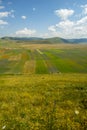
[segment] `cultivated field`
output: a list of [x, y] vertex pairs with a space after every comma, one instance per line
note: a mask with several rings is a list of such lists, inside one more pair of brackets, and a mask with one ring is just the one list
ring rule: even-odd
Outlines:
[[[12, 42], [14, 43], [10, 43], [0, 44], [2, 45], [0, 48], [0, 74], [41, 74], [58, 73], [87, 73], [87, 45], [80, 45], [62, 44], [58, 44], [60, 45], [55, 44], [49, 45], [50, 44], [44, 45], [46, 44], [39, 45], [41, 44], [32, 44], [16, 43]], [[8, 44], [8, 48], [7, 46]]]
[[38, 44], [18, 43], [14, 41], [3, 41], [5, 42], [0, 41], [0, 130], [57, 130], [86, 130], [87, 126], [87, 45], [80, 45], [74, 44], [76, 45], [66, 44]]

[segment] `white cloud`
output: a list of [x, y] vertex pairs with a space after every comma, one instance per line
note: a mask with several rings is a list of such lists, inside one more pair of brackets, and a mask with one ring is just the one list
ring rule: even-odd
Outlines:
[[25, 16], [21, 16], [21, 18], [25, 20], [27, 17]]
[[[86, 13], [86, 9], [85, 12], [83, 12], [85, 13], [81, 12], [81, 16], [80, 17], [76, 17], [78, 18], [71, 21], [69, 18], [69, 16], [73, 15], [74, 14], [74, 10], [60, 9], [61, 10], [57, 10], [56, 9], [55, 14], [61, 18], [59, 22], [56, 24], [48, 27], [49, 35], [50, 36], [54, 36], [66, 38], [80, 38], [87, 37], [87, 15], [85, 15]], [[85, 9], [87, 8], [87, 5], [83, 5], [85, 6], [81, 6], [81, 8]], [[79, 14], [76, 15], [79, 16]]]
[[[9, 11], [1, 12], [0, 13], [0, 25], [4, 25], [2, 26], [5, 27], [3, 26], [8, 24], [8, 22], [3, 20], [3, 18], [6, 19], [4, 18], [10, 17], [14, 18], [15, 17], [13, 13], [14, 13], [14, 10]], [[1, 6], [0, 5], [0, 7], [1, 7]], [[0, 28], [1, 28], [1, 27], [0, 26]]]
[[73, 31], [71, 31], [74, 25], [74, 22], [69, 20], [65, 20], [60, 22], [54, 26], [55, 30], [55, 31], [51, 29], [50, 31], [48, 27], [49, 33], [51, 33], [51, 35], [59, 37], [63, 37], [67, 38], [66, 37], [71, 35], [69, 34]]
[[35, 34], [36, 32], [36, 30], [32, 30], [27, 28], [22, 29], [24, 30], [20, 30], [16, 31], [16, 35], [19, 36], [31, 36]]
[[54, 26], [55, 30], [55, 31], [51, 29], [50, 31], [48, 27], [49, 33], [50, 34], [53, 36], [55, 36], [67, 38], [77, 38], [82, 37], [80, 38], [85, 37], [87, 37], [87, 16], [84, 17], [79, 20], [75, 21], [66, 20], [62, 21], [61, 21], [55, 25], [51, 25]]
[[87, 4], [83, 5], [80, 6], [83, 8], [87, 8]]
[[37, 8], [33, 8], [33, 11], [37, 10], [35, 9]]
[[74, 14], [74, 10], [66, 9], [61, 9], [59, 10], [55, 10], [54, 13], [62, 19], [65, 20], [70, 16]]
[[74, 26], [74, 22], [69, 20], [64, 20], [66, 21], [62, 21], [57, 24], [56, 23], [56, 27], [59, 27], [65, 29], [69, 28], [69, 29]]
[[13, 13], [16, 11], [14, 10], [9, 11], [12, 13]]
[[78, 20], [76, 24], [79, 25], [83, 24], [87, 24], [87, 16], [84, 17], [79, 20]]
[[4, 12], [0, 12], [0, 18], [4, 18], [9, 16], [13, 17], [14, 16], [13, 12], [14, 14], [14, 10], [9, 11], [11, 12], [6, 11]]
[[8, 5], [11, 5], [12, 3], [13, 2], [8, 2]]
[[87, 4], [83, 5], [80, 6], [84, 9], [83, 10], [82, 14], [84, 15], [85, 14], [86, 16], [87, 12]]
[[84, 13], [85, 14], [87, 14], [87, 8], [85, 8]]
[[55, 26], [53, 25], [51, 26], [49, 26], [48, 29], [50, 31], [55, 32], [56, 30]]
[[86, 8], [87, 6], [87, 4], [83, 5], [81, 5], [82, 8]]
[[0, 9], [4, 9], [5, 7], [4, 6], [0, 6]]
[[0, 21], [0, 25], [7, 25], [8, 23], [8, 22], [1, 20]]
[[0, 12], [0, 18], [7, 17], [9, 17], [7, 16], [11, 13], [7, 12]]

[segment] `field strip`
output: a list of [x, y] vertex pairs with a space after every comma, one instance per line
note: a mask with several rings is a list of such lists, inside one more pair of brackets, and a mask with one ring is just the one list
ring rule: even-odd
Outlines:
[[19, 61], [21, 58], [21, 54], [17, 54], [19, 55], [14, 55], [10, 56], [8, 60], [11, 61]]
[[35, 72], [35, 60], [28, 60], [30, 61], [26, 61], [24, 65], [24, 69], [23, 72], [25, 74], [34, 74]]
[[[41, 55], [41, 56], [44, 61], [49, 72], [50, 73], [59, 73], [58, 69], [51, 63], [49, 57], [47, 57], [47, 54], [46, 56], [43, 52]], [[38, 52], [36, 49], [37, 53], [41, 54], [39, 53], [40, 51], [41, 53], [40, 49], [39, 52]], [[42, 54], [43, 54], [43, 55], [42, 56]]]
[[29, 53], [30, 60], [28, 62], [27, 60], [25, 64], [27, 71], [27, 73], [32, 74], [34, 74], [35, 73], [36, 63], [34, 52], [34, 50], [31, 50]]
[[49, 72], [50, 73], [59, 73], [58, 69], [54, 66], [48, 57], [47, 57], [44, 53], [43, 58], [45, 61], [47, 65]]
[[36, 49], [38, 53], [41, 53], [39, 54], [43, 55], [43, 51], [42, 53], [39, 49]]
[[48, 74], [49, 73], [46, 65], [44, 60], [42, 56], [42, 52], [41, 55], [37, 50], [37, 48], [34, 52], [36, 63], [36, 73], [39, 74]]
[[[53, 63], [55, 64], [57, 68], [59, 67], [61, 71], [72, 72], [85, 72], [83, 73], [87, 72], [87, 70], [85, 64], [86, 62], [87, 64], [87, 60], [84, 58], [85, 59], [81, 58], [81, 56], [79, 56], [78, 49], [76, 53], [78, 54], [73, 55], [75, 54], [71, 53], [72, 52], [70, 51], [75, 52], [71, 50], [69, 51], [70, 50], [67, 51], [66, 49], [66, 51], [62, 53], [59, 53], [56, 51], [57, 52], [48, 50], [47, 52], [50, 58], [54, 59], [58, 59]], [[80, 59], [78, 58], [80, 57]]]

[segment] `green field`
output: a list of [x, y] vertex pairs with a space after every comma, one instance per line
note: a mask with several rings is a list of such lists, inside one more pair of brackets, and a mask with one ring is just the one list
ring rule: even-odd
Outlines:
[[18, 43], [14, 41], [0, 41], [0, 130], [86, 130], [87, 128], [87, 45], [82, 45], [58, 44], [38, 44]]
[[35, 74], [41, 74], [58, 73], [87, 73], [87, 46], [82, 48], [80, 47], [77, 48], [73, 45], [75, 48], [72, 47], [67, 49], [68, 48], [52, 48], [54, 49], [48, 48], [49, 49], [43, 48], [37, 49], [38, 48], [38, 45], [34, 45], [37, 47], [36, 49], [34, 47], [33, 49], [28, 47], [28, 48], [26, 47], [24, 48], [20, 46], [19, 48], [16, 44], [16, 48], [4, 48], [6, 47], [0, 48], [0, 74]]

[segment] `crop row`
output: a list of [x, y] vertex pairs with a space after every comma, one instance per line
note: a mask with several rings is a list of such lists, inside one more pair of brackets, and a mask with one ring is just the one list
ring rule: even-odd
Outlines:
[[26, 73], [27, 74], [37, 73], [38, 74], [55, 73], [72, 73], [70, 72], [77, 73], [87, 73], [87, 53], [85, 49], [84, 51], [80, 49], [74, 50], [73, 49], [69, 50], [47, 49], [43, 50], [37, 49], [33, 50], [25, 49], [9, 49], [11, 50], [5, 49], [0, 49], [0, 73], [3, 74], [22, 74]]

